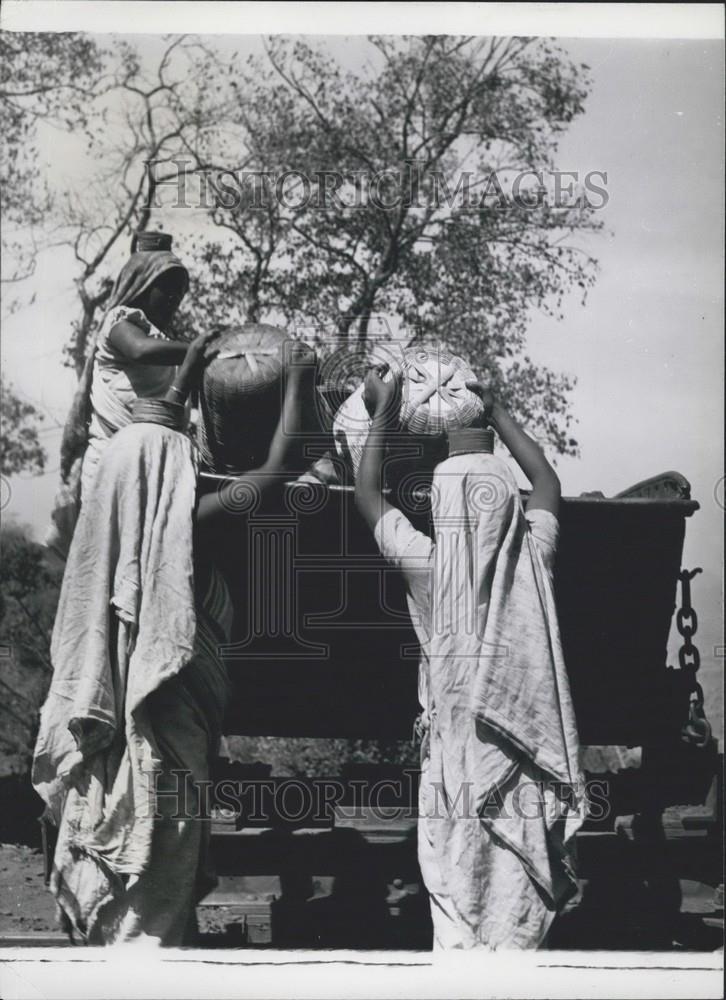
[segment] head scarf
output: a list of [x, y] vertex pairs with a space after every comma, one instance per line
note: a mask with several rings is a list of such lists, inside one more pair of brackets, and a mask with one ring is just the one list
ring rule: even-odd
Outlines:
[[180, 259], [169, 250], [138, 251], [131, 255], [119, 274], [109, 302], [108, 310], [121, 305], [127, 305], [131, 303], [148, 289], [159, 276], [170, 270], [178, 269], [183, 273], [185, 285], [184, 292], [188, 287], [188, 274]]
[[[164, 273], [177, 269], [183, 273], [185, 294], [188, 287], [188, 273], [179, 258], [169, 250], [133, 252], [119, 274], [110, 297], [104, 318], [114, 308], [132, 303], [141, 295]], [[96, 345], [95, 341], [86, 361], [64, 428], [61, 444], [61, 476], [63, 481], [67, 482], [74, 463], [85, 451], [88, 441], [88, 426], [91, 414], [91, 388]]]

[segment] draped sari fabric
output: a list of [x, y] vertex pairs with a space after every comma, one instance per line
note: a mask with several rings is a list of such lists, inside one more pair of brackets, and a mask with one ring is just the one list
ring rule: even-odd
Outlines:
[[105, 317], [96, 342], [94, 372], [91, 389], [91, 413], [88, 429], [88, 439], [81, 466], [81, 501], [89, 494], [101, 456], [109, 441], [117, 431], [131, 423], [131, 411], [138, 398], [162, 398], [175, 378], [176, 367], [167, 365], [148, 365], [132, 362], [120, 355], [110, 342], [109, 335], [114, 326], [121, 321], [130, 322], [152, 338], [167, 339], [164, 334], [149, 322], [142, 310], [120, 305]]
[[436, 944], [440, 947], [534, 948], [542, 945], [556, 911], [576, 889], [572, 854], [573, 836], [585, 818], [584, 782], [578, 763], [578, 737], [558, 630], [551, 575], [557, 520], [548, 511], [524, 511], [511, 469], [497, 456], [479, 453], [454, 456], [435, 468], [432, 497], [435, 542], [413, 529], [398, 511], [386, 513], [375, 529], [381, 552], [405, 572], [412, 614], [424, 653], [419, 687], [425, 721], [419, 808], [419, 860], [431, 901]]
[[208, 776], [208, 760], [218, 741], [227, 688], [225, 671], [215, 651], [228, 638], [230, 609], [223, 583], [212, 573], [204, 590], [195, 595], [192, 544], [193, 516], [196, 491], [196, 462], [192, 442], [178, 431], [151, 424], [132, 424], [115, 435], [102, 456], [93, 488], [82, 510], [70, 549], [52, 639], [53, 680], [42, 712], [33, 765], [33, 782], [59, 829], [50, 885], [68, 925], [86, 941], [100, 944], [148, 937], [161, 944], [180, 944], [186, 939], [196, 900], [211, 886], [206, 861], [208, 822], [200, 792]]
[[147, 335], [161, 337], [166, 336], [152, 324], [141, 310], [129, 308], [161, 275], [171, 270], [179, 270], [188, 285], [187, 273], [178, 257], [169, 251], [145, 251], [133, 253], [120, 272], [109, 300], [109, 304], [86, 361], [64, 427], [61, 445], [61, 486], [57, 495], [45, 544], [60, 559], [65, 560], [78, 516], [83, 493], [89, 490], [101, 452], [112, 435], [130, 422], [130, 408], [136, 396], [161, 396], [171, 383], [176, 369], [172, 366], [152, 366], [136, 364], [121, 357], [108, 342], [108, 334], [118, 321], [127, 320], [140, 327]]

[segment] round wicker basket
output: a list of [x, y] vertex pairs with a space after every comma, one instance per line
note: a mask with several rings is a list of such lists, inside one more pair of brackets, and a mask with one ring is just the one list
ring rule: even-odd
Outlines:
[[283, 344], [289, 339], [285, 331], [271, 325], [255, 323], [231, 329], [221, 336], [219, 355], [206, 367], [200, 399], [198, 436], [203, 466], [211, 472], [237, 474], [261, 465], [265, 460], [281, 411], [284, 369]]
[[472, 426], [483, 414], [483, 405], [479, 397], [466, 387], [466, 381], [475, 380], [476, 376], [472, 369], [459, 357], [437, 349], [414, 347], [405, 350], [403, 359], [404, 379], [400, 420], [402, 427], [412, 434], [426, 436], [439, 436], [445, 434], [451, 429]]
[[[399, 464], [401, 476], [418, 467], [422, 470], [441, 458], [440, 443], [452, 429], [477, 425], [483, 417], [484, 407], [478, 396], [465, 387], [466, 381], [476, 379], [475, 373], [461, 358], [437, 349], [421, 347], [405, 348], [401, 361], [402, 379], [400, 421], [402, 431], [411, 436], [412, 451], [416, 452], [409, 461], [402, 457], [391, 464], [392, 472]], [[337, 452], [355, 478], [371, 423], [363, 400], [362, 384], [340, 407], [334, 419], [333, 433]], [[384, 377], [386, 381], [393, 377], [390, 372]]]

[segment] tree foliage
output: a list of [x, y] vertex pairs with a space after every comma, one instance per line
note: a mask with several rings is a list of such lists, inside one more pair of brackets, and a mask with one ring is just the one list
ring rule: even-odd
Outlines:
[[0, 181], [3, 193], [3, 245], [14, 266], [4, 280], [17, 280], [34, 272], [37, 256], [36, 230], [44, 225], [53, 204], [53, 189], [42, 167], [38, 144], [38, 127], [40, 123], [51, 129], [67, 131], [87, 125], [87, 102], [94, 94], [102, 73], [101, 51], [91, 38], [73, 33], [11, 33], [4, 30], [0, 35], [0, 132], [3, 138], [3, 155], [0, 159]]
[[[62, 36], [14, 35], [5, 43], [7, 88], [0, 91], [0, 112], [10, 125], [5, 137], [12, 169], [12, 196], [4, 204], [3, 244], [6, 258], [17, 264], [4, 281], [32, 274], [42, 245], [36, 230], [42, 225], [44, 249], [72, 253], [79, 307], [66, 347], [67, 361], [80, 375], [93, 332], [113, 287], [112, 260], [132, 233], [147, 228], [157, 185], [166, 182], [165, 166], [182, 153], [198, 168], [215, 166], [200, 160], [204, 131], [222, 123], [207, 97], [208, 55], [201, 45], [182, 36], [169, 37], [154, 65], [145, 65], [134, 47], [122, 39], [104, 49], [87, 36], [70, 33]], [[84, 137], [85, 147], [80, 157], [81, 175], [50, 183], [51, 163], [38, 167], [40, 132], [57, 127]], [[150, 162], [156, 163], [156, 172], [147, 169]]]
[[416, 770], [419, 765], [419, 749], [410, 742], [391, 742], [356, 739], [303, 739], [299, 738], [226, 736], [224, 743], [224, 754], [231, 760], [246, 764], [264, 763], [270, 766], [274, 776], [303, 779], [339, 777], [347, 764], [372, 764], [395, 765]]
[[558, 137], [582, 110], [587, 91], [586, 66], [574, 66], [554, 45], [529, 39], [370, 38], [377, 64], [366, 73], [353, 74], [306, 41], [278, 39], [269, 42], [265, 61], [255, 59], [234, 84], [240, 99], [235, 121], [244, 136], [250, 167], [234, 199], [220, 177], [219, 200], [211, 218], [222, 233], [217, 241], [198, 247], [208, 278], [191, 309], [192, 327], [212, 313], [240, 315], [251, 321], [274, 310], [320, 341], [361, 349], [371, 340], [371, 318], [386, 315], [413, 340], [437, 341], [466, 356], [523, 419], [536, 422], [538, 434], [562, 454], [577, 449], [567, 430], [571, 379], [534, 365], [524, 352], [532, 309], [561, 315], [564, 298], [572, 288], [583, 294], [594, 281], [596, 264], [575, 237], [600, 228], [589, 202], [553, 203], [551, 197], [513, 197], [501, 186], [519, 175], [543, 177], [553, 170]]
[[41, 473], [45, 468], [46, 454], [39, 440], [37, 422], [44, 419], [42, 414], [31, 404], [21, 399], [9, 384], [0, 375], [0, 475], [9, 476], [24, 471]]
[[[153, 58], [122, 39], [101, 46], [77, 34], [57, 42], [33, 35], [25, 50], [12, 36], [2, 98], [11, 149], [20, 150], [40, 124], [85, 130], [85, 158], [79, 178], [47, 190], [42, 218], [55, 246], [73, 255], [79, 309], [68, 344], [68, 362], [79, 372], [112, 286], [115, 263], [132, 232], [152, 224], [171, 230], [192, 268], [192, 290], [178, 326], [189, 335], [214, 321], [267, 320], [287, 323], [298, 332], [339, 349], [363, 350], [373, 340], [376, 317], [403, 339], [441, 342], [467, 357], [541, 439], [563, 454], [577, 450], [568, 428], [572, 379], [533, 364], [526, 354], [526, 329], [537, 310], [560, 316], [570, 291], [584, 296], [594, 280], [597, 265], [586, 248], [588, 236], [599, 228], [592, 206], [583, 197], [570, 204], [518, 200], [507, 187], [520, 174], [548, 176], [555, 167], [559, 137], [584, 110], [588, 89], [587, 68], [544, 39], [431, 36], [370, 38], [368, 63], [353, 71], [342, 66], [325, 47], [297, 38], [274, 37], [248, 62], [219, 52], [208, 39], [169, 36]], [[198, 180], [207, 202], [192, 216], [173, 206], [180, 177]], [[11, 209], [22, 223], [22, 198]], [[28, 208], [27, 226], [38, 220]]]
[[5, 765], [10, 761], [14, 770], [23, 771], [29, 766], [37, 727], [38, 712], [47, 691], [52, 672], [50, 646], [53, 623], [60, 585], [60, 573], [47, 566], [43, 547], [30, 539], [24, 528], [14, 524], [3, 524], [0, 539], [2, 558], [0, 565], [0, 714], [2, 718], [0, 747]]

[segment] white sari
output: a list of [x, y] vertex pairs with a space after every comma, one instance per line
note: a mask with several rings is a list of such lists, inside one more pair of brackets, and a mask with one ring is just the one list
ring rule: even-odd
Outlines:
[[[113, 437], [100, 460], [99, 472], [81, 513], [69, 553], [52, 640], [53, 681], [42, 713], [33, 766], [33, 782], [59, 828], [50, 884], [68, 927], [90, 944], [149, 939], [160, 945], [185, 944], [193, 924], [195, 902], [213, 885], [207, 861], [209, 821], [202, 793], [219, 736], [227, 692], [226, 672], [215, 651], [228, 640], [232, 611], [223, 581], [212, 572], [203, 592], [195, 594], [192, 543], [197, 464], [192, 443], [183, 433], [152, 424], [131, 424]], [[175, 772], [183, 772], [178, 793]]]
[[121, 321], [131, 322], [150, 337], [167, 340], [171, 339], [149, 321], [141, 309], [120, 305], [108, 312], [99, 331], [95, 352], [91, 393], [92, 412], [88, 432], [88, 446], [81, 466], [81, 502], [89, 494], [102, 453], [114, 434], [131, 423], [131, 411], [136, 398], [162, 398], [172, 384], [176, 371], [176, 366], [140, 364], [127, 359], [114, 348], [109, 339], [112, 328]]
[[435, 542], [414, 529], [399, 510], [388, 511], [375, 526], [376, 539], [383, 555], [405, 573], [411, 612], [423, 651], [419, 688], [425, 727], [419, 800], [419, 862], [431, 903], [436, 948], [535, 948], [542, 945], [555, 914], [576, 888], [572, 854], [575, 833], [585, 818], [584, 780], [578, 764], [578, 737], [559, 635], [551, 577], [557, 528], [556, 519], [547, 511], [524, 512], [515, 480], [506, 464], [491, 454], [476, 453], [452, 457], [435, 468], [432, 495]]
[[65, 562], [79, 513], [83, 492], [88, 494], [101, 453], [113, 434], [129, 423], [131, 408], [136, 397], [162, 397], [171, 383], [175, 369], [171, 366], [143, 366], [120, 356], [108, 341], [110, 330], [119, 320], [126, 319], [136, 324], [150, 336], [165, 337], [163, 333], [151, 324], [141, 309], [130, 307], [161, 275], [171, 270], [178, 271], [188, 285], [188, 276], [180, 260], [172, 252], [159, 250], [133, 253], [119, 274], [108, 304], [108, 309], [88, 356], [65, 424], [61, 446], [61, 483], [51, 516], [51, 523], [45, 538], [45, 546], [57, 558]]

